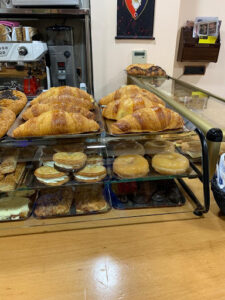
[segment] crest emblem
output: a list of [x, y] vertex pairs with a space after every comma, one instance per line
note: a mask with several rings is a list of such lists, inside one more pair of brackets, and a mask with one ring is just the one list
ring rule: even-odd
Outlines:
[[137, 20], [141, 14], [142, 14], [145, 9], [148, 2], [148, 0], [125, 0], [126, 5], [131, 15], [134, 20]]

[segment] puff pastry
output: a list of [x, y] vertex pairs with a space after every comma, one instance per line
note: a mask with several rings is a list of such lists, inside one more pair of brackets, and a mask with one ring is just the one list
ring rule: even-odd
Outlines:
[[16, 117], [15, 113], [7, 108], [3, 107], [0, 107], [0, 138], [4, 136], [7, 132], [14, 122], [16, 118]]
[[153, 64], [132, 64], [128, 66], [126, 70], [129, 75], [140, 75], [152, 77], [162, 76], [166, 76], [166, 72], [160, 67]]
[[27, 98], [25, 94], [19, 91], [15, 90], [5, 90], [0, 92], [0, 106], [3, 107], [7, 108], [15, 113], [16, 115], [22, 111], [22, 110], [25, 106], [27, 102]]

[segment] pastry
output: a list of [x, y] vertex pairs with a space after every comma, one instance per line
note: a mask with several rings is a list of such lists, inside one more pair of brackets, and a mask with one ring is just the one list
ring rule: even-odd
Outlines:
[[140, 109], [145, 108], [151, 108], [157, 106], [162, 106], [162, 104], [154, 102], [153, 102], [147, 98], [139, 96], [138, 98], [138, 96], [134, 98], [130, 98], [122, 99], [111, 102], [103, 109], [102, 114], [104, 118], [115, 120], [119, 120], [127, 115], [131, 114]]
[[31, 101], [31, 105], [33, 105], [37, 103], [45, 103], [45, 100], [50, 98], [53, 97], [67, 96], [76, 98], [88, 100], [88, 101], [93, 102], [93, 97], [84, 91], [80, 89], [75, 87], [65, 86], [62, 86], [58, 87], [54, 87], [45, 92], [43, 92], [37, 97], [33, 100]]
[[91, 164], [87, 165], [83, 168], [83, 169], [78, 172], [74, 174], [74, 177], [77, 181], [82, 182], [97, 182], [102, 180], [107, 176], [107, 172], [105, 167], [101, 165]]
[[85, 165], [87, 158], [86, 154], [85, 154], [81, 152], [71, 152], [73, 153], [65, 152], [59, 152], [53, 155], [53, 159], [55, 166], [58, 170], [67, 172], [68, 171], [75, 171], [81, 169]]
[[62, 111], [57, 110], [53, 111], [46, 112], [35, 118], [33, 118], [21, 125], [13, 131], [13, 137], [22, 137], [41, 136], [54, 135], [69, 134], [73, 134], [89, 132], [95, 132], [99, 130], [99, 125], [95, 121], [86, 118], [80, 114], [73, 113], [69, 113]]
[[145, 177], [149, 172], [149, 165], [147, 160], [143, 157], [139, 155], [121, 155], [114, 160], [113, 167], [113, 172], [122, 178], [134, 178]]
[[22, 111], [22, 110], [25, 106], [27, 102], [27, 98], [25, 94], [19, 91], [15, 90], [5, 90], [0, 92], [0, 106], [3, 107], [7, 108], [15, 113], [16, 115]]
[[[37, 117], [43, 113], [48, 111], [55, 110], [62, 110], [71, 113], [79, 113], [89, 119], [94, 119], [95, 117], [94, 113], [89, 111], [88, 109], [81, 106], [79, 106], [79, 101], [81, 101], [80, 105], [84, 105], [85, 102], [79, 99], [77, 101], [77, 106], [74, 102], [72, 103], [71, 103], [67, 101], [66, 103], [62, 102], [57, 103], [39, 104], [35, 104], [30, 107], [23, 113], [22, 117], [25, 121], [34, 117]], [[87, 107], [91, 107], [93, 106], [87, 105]]]
[[89, 155], [86, 162], [88, 166], [89, 165], [103, 165], [103, 157], [99, 155]]
[[22, 218], [26, 218], [28, 216], [29, 210], [29, 198], [23, 197], [5, 197], [0, 199], [0, 220], [6, 220], [10, 219], [15, 220]]
[[59, 186], [64, 184], [68, 182], [70, 178], [68, 177], [66, 173], [57, 171], [57, 170], [51, 167], [45, 166], [43, 166], [35, 170], [34, 174], [39, 182], [49, 186]]
[[189, 160], [184, 156], [178, 153], [162, 153], [154, 156], [152, 160], [152, 166], [158, 173], [167, 175], [171, 175], [182, 174], [186, 172], [189, 167]]
[[86, 146], [82, 143], [73, 143], [69, 144], [59, 144], [55, 146], [54, 147], [54, 151], [57, 152], [83, 152], [85, 147]]
[[175, 147], [173, 143], [169, 141], [157, 140], [150, 140], [152, 141], [147, 141], [144, 145], [145, 150], [146, 154], [150, 155], [151, 156], [159, 153], [166, 152], [173, 152], [175, 151]]
[[135, 141], [122, 141], [124, 142], [115, 143], [113, 146], [113, 154], [114, 156], [125, 155], [129, 155], [136, 154], [144, 156], [145, 152], [145, 150], [143, 146], [139, 143]]
[[169, 109], [162, 107], [155, 108], [147, 108], [141, 109], [135, 112], [131, 115], [129, 115], [123, 118], [111, 125], [111, 132], [114, 134], [132, 133], [137, 132], [135, 133], [144, 132], [156, 132], [175, 129], [182, 128], [184, 123], [182, 117], [177, 113]]
[[34, 212], [35, 216], [40, 217], [49, 217], [58, 216], [69, 215], [70, 213], [71, 206], [73, 201], [73, 192], [72, 188], [68, 187], [65, 188], [57, 189], [44, 190], [40, 192], [40, 196], [37, 200], [35, 204], [35, 208]]
[[75, 189], [74, 200], [75, 198], [76, 213], [79, 214], [89, 213], [96, 212], [100, 212], [106, 209], [108, 206], [103, 194], [103, 186], [101, 185], [92, 185], [90, 186], [79, 186]]
[[14, 175], [15, 181], [17, 185], [20, 182], [25, 170], [26, 164], [27, 163], [17, 163], [17, 164]]
[[14, 122], [16, 118], [16, 116], [14, 112], [9, 109], [2, 106], [0, 106], [0, 138], [4, 136], [7, 132]]
[[54, 169], [55, 163], [54, 161], [47, 160], [45, 161], [44, 159], [42, 165], [45, 166], [53, 167]]
[[0, 173], [3, 174], [7, 174], [12, 173], [16, 170], [18, 155], [18, 150], [14, 150], [16, 151], [11, 151], [6, 155], [3, 158], [3, 160], [0, 166]]
[[132, 64], [128, 66], [126, 70], [129, 75], [140, 75], [152, 77], [165, 76], [166, 76], [166, 72], [160, 67], [153, 64]]
[[202, 155], [202, 150], [200, 141], [192, 141], [188, 142], [183, 142], [181, 145], [181, 149], [184, 154], [188, 154], [190, 157], [195, 158], [200, 158]]
[[158, 103], [164, 105], [165, 105], [164, 101], [159, 98], [154, 94], [145, 89], [141, 89], [141, 88], [135, 85], [126, 85], [128, 86], [124, 86], [112, 93], [100, 99], [99, 103], [102, 105], [108, 105], [110, 102], [115, 101], [120, 99], [135, 98], [137, 97], [146, 98], [152, 102], [157, 104]]
[[16, 187], [16, 184], [14, 174], [9, 174], [5, 176], [0, 182], [0, 191], [3, 192], [7, 192], [14, 191]]

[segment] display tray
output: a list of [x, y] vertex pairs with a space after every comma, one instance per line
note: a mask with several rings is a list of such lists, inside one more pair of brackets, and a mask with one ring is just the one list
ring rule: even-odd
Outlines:
[[[77, 211], [76, 199], [74, 199], [76, 191], [76, 187], [72, 187], [73, 193], [73, 198], [72, 203], [68, 212], [69, 213], [63, 214], [51, 215], [47, 213], [47, 211], [52, 211], [51, 208], [46, 210], [46, 214], [45, 216], [38, 216], [35, 212], [35, 211], [38, 206], [38, 196], [34, 204], [33, 213], [34, 218], [39, 219], [50, 219], [61, 218], [79, 216], [83, 216], [97, 214], [102, 214], [106, 213], [111, 210], [112, 206], [111, 205], [111, 197], [108, 185], [104, 185], [102, 184], [99, 188], [99, 192], [102, 193], [104, 203], [104, 207], [103, 207], [99, 209], [92, 209], [91, 206], [88, 209], [88, 205], [86, 202], [86, 209], [83, 210], [85, 211]], [[51, 206], [51, 202], [48, 203], [46, 200], [45, 206]], [[63, 190], [63, 186], [59, 188]], [[53, 192], [54, 194], [54, 190], [52, 190]], [[40, 196], [40, 191], [39, 194]]]
[[[50, 188], [55, 188], [59, 186], [48, 186], [38, 181], [35, 176], [34, 173], [36, 169], [44, 165], [47, 161], [53, 163], [52, 158], [55, 152], [54, 151], [54, 147], [52, 148], [46, 147], [47, 152], [46, 154], [45, 149], [42, 148], [42, 153], [39, 160], [37, 161], [30, 162], [29, 166], [26, 169], [26, 174], [22, 183], [20, 184], [26, 186], [30, 189], [43, 189], [47, 187]], [[104, 152], [105, 148], [100, 148], [96, 150], [94, 147], [93, 150], [91, 144], [84, 149], [84, 153], [89, 157], [95, 155], [101, 156], [103, 161], [103, 166], [105, 166], [107, 174], [105, 178], [99, 181], [95, 182], [91, 184], [97, 184], [101, 183], [108, 182], [110, 178], [109, 177], [108, 162], [106, 158], [106, 153]], [[62, 186], [66, 187], [78, 185], [90, 185], [91, 183], [92, 182], [85, 182], [77, 181], [73, 176], [73, 172], [66, 172], [70, 178], [70, 180], [66, 183], [62, 185]]]
[[[36, 191], [32, 196], [28, 197], [28, 196], [26, 197], [30, 199], [29, 206], [29, 211], [26, 217], [19, 217], [15, 218], [13, 217], [2, 220], [0, 220], [0, 223], [11, 222], [13, 222], [24, 221], [28, 219], [32, 216], [34, 207], [34, 204], [36, 200], [38, 194]], [[8, 195], [8, 193], [1, 193], [0, 202], [1, 200], [1, 198], [9, 196]], [[11, 195], [14, 192], [10, 192]]]
[[145, 181], [165, 180], [180, 178], [190, 178], [190, 179], [199, 177], [198, 176], [198, 175], [195, 171], [190, 165], [189, 169], [184, 173], [183, 174], [169, 175], [163, 175], [156, 172], [153, 168], [151, 162], [151, 157], [147, 155], [143, 156], [148, 160], [149, 166], [150, 171], [149, 172], [146, 176], [138, 178], [132, 177], [134, 178], [124, 178], [120, 177], [116, 174], [113, 171], [113, 166], [114, 158], [108, 158], [108, 169], [110, 172], [110, 180], [112, 183], [127, 182], [131, 182], [138, 181], [136, 182]]
[[153, 208], [166, 207], [170, 207], [183, 206], [185, 203], [185, 198], [179, 189], [178, 185], [176, 184], [175, 180], [165, 180], [167, 181], [153, 182], [138, 182], [134, 181], [133, 183], [122, 183], [112, 184], [110, 189], [112, 204], [113, 208], [122, 210], [127, 209]]
[[99, 135], [104, 131], [104, 126], [99, 107], [96, 103], [94, 107], [93, 111], [95, 115], [95, 120], [99, 125], [99, 130], [94, 132], [90, 132], [77, 134], [67, 134], [55, 135], [39, 136], [35, 136], [19, 137], [17, 138], [13, 137], [13, 131], [19, 126], [25, 123], [25, 122], [22, 117], [24, 111], [28, 108], [30, 103], [29, 102], [21, 112], [14, 123], [9, 130], [8, 129], [7, 135], [10, 139], [17, 140], [30, 140], [41, 139], [45, 140], [54, 139], [73, 138], [90, 137], [94, 136]]

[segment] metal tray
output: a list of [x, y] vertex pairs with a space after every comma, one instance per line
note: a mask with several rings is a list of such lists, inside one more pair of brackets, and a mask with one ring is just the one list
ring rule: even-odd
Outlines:
[[[102, 192], [107, 205], [104, 209], [96, 211], [89, 212], [79, 213], [76, 212], [76, 208], [75, 199], [73, 199], [73, 201], [71, 205], [69, 214], [62, 215], [58, 215], [50, 216], [40, 217], [35, 214], [35, 208], [37, 204], [38, 199], [37, 197], [33, 207], [33, 214], [34, 218], [39, 219], [50, 219], [61, 218], [79, 216], [83, 216], [101, 214], [106, 213], [111, 210], [112, 206], [111, 205], [111, 197], [108, 185], [103, 185], [103, 189]], [[63, 186], [62, 186], [58, 188], [63, 188]], [[48, 187], [47, 188], [48, 190]]]
[[26, 122], [22, 119], [22, 115], [24, 111], [28, 108], [30, 103], [29, 102], [21, 112], [14, 123], [9, 130], [8, 129], [7, 135], [10, 139], [17, 140], [42, 140], [57, 139], [72, 138], [91, 137], [98, 135], [100, 135], [104, 131], [104, 127], [103, 122], [99, 108], [99, 106], [95, 103], [93, 112], [94, 112], [96, 117], [95, 120], [99, 125], [99, 130], [95, 132], [91, 132], [76, 134], [66, 134], [56, 135], [38, 136], [24, 137], [14, 138], [12, 133], [13, 133], [14, 128], [15, 129], [22, 124]]

